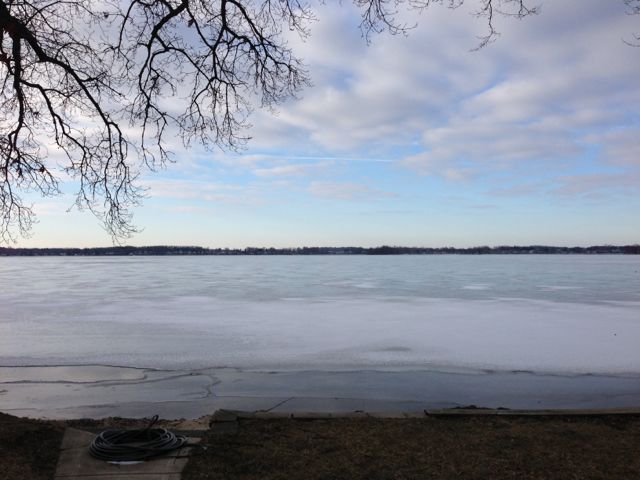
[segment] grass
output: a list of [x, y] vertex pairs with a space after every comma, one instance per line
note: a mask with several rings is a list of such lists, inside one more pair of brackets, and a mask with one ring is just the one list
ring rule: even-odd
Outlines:
[[[428, 417], [416, 419], [388, 419], [368, 418], [303, 420], [299, 419], [241, 420], [236, 424], [224, 424], [226, 434], [214, 429], [204, 435], [203, 446], [189, 462], [183, 474], [184, 480], [220, 479], [230, 480], [321, 479], [520, 479], [640, 479], [640, 415], [608, 416], [590, 417], [563, 416], [543, 417], [480, 416]], [[50, 422], [18, 418], [0, 413], [0, 480], [37, 480], [53, 478], [60, 443], [65, 425], [72, 425], [77, 428], [140, 427], [142, 422], [119, 419], [117, 423], [96, 421]]]
[[423, 419], [338, 419], [305, 421], [289, 419], [277, 420], [246, 420], [240, 422], [237, 433], [222, 435], [209, 433], [205, 441], [207, 449], [189, 462], [183, 476], [185, 480], [223, 478], [228, 480], [323, 479], [563, 479], [640, 479], [640, 417], [529, 417], [457, 416], [453, 417], [427, 417]]
[[0, 479], [7, 480], [49, 480], [53, 478], [62, 438], [64, 430], [64, 426], [58, 423], [41, 421], [19, 418], [0, 413]]

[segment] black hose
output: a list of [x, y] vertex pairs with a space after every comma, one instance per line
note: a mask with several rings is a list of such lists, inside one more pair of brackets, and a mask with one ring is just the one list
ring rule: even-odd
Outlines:
[[90, 454], [95, 458], [107, 461], [141, 461], [161, 455], [184, 446], [188, 440], [182, 435], [177, 436], [164, 428], [152, 428], [159, 418], [156, 414], [145, 429], [131, 430], [106, 430], [97, 435], [93, 440], [89, 448]]

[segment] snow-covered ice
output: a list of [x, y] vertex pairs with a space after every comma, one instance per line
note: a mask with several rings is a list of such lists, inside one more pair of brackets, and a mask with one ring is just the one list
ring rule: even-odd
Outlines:
[[526, 370], [548, 372], [640, 374], [640, 258], [628, 256], [549, 256], [419, 257], [240, 257], [72, 258], [0, 258], [0, 365], [101, 364], [162, 368], [236, 367], [259, 370], [464, 369]]

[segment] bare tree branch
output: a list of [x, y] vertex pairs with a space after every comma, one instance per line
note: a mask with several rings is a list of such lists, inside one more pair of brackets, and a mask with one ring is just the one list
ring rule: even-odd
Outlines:
[[[53, 146], [67, 158], [66, 173], [80, 183], [77, 202], [80, 207], [88, 208], [99, 215], [108, 231], [116, 237], [127, 237], [133, 230], [126, 210], [136, 202], [137, 194], [127, 157], [129, 143], [122, 132], [121, 126], [108, 109], [113, 97], [118, 97], [119, 77], [111, 67], [110, 58], [101, 55], [100, 44], [91, 39], [90, 26], [100, 19], [100, 15], [90, 10], [91, 4], [84, 1], [6, 2], [0, 2], [0, 22], [2, 69], [2, 102], [0, 106], [0, 124], [3, 134], [0, 138], [2, 157], [0, 161], [0, 201], [2, 205], [0, 229], [0, 238], [5, 241], [14, 239], [13, 226], [17, 226], [19, 235], [27, 233], [34, 220], [32, 208], [22, 202], [14, 189], [34, 191], [46, 196], [58, 193], [58, 185], [48, 153]], [[78, 19], [82, 20], [85, 30], [73, 26]]]

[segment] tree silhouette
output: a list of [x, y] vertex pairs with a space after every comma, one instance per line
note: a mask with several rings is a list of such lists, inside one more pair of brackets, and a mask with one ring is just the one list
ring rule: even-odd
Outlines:
[[[2, 81], [0, 107], [0, 241], [8, 242], [29, 232], [35, 215], [21, 195], [35, 191], [45, 196], [57, 194], [60, 177], [77, 184], [76, 206], [92, 210], [114, 238], [125, 238], [134, 231], [130, 211], [142, 195], [135, 181], [141, 166], [155, 168], [169, 160], [169, 144], [178, 136], [187, 147], [195, 141], [207, 147], [238, 148], [248, 139], [242, 135], [252, 106], [273, 107], [297, 92], [310, 81], [301, 61], [284, 41], [283, 30], [290, 29], [304, 37], [314, 16], [310, 5], [295, 0], [0, 0], [0, 73]], [[351, 0], [361, 10], [361, 29], [365, 38], [376, 32], [404, 33], [412, 27], [397, 20], [400, 9], [423, 10], [436, 3], [457, 9], [465, 0]], [[479, 49], [497, 37], [494, 21], [497, 15], [524, 17], [538, 11], [526, 0], [477, 0], [477, 14], [487, 22], [487, 34], [479, 39]], [[640, 0], [624, 0], [633, 10]]]

